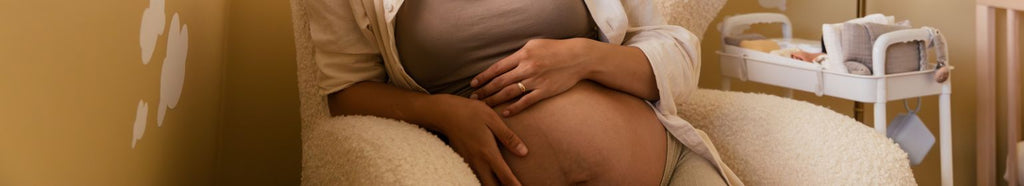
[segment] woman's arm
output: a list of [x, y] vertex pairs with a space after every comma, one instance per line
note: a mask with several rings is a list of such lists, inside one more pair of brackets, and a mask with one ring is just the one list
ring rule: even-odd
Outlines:
[[[472, 86], [480, 86], [479, 82], [489, 82], [475, 92], [474, 96], [487, 95], [482, 97], [490, 106], [502, 103], [520, 95], [521, 91], [516, 83], [522, 83], [529, 85], [528, 89], [546, 95], [553, 92], [552, 96], [563, 91], [562, 87], [571, 86], [582, 80], [592, 80], [610, 88], [615, 89], [648, 100], [658, 100], [658, 91], [651, 66], [642, 50], [635, 47], [615, 45], [584, 38], [574, 38], [562, 40], [538, 39], [529, 41], [525, 46], [515, 53], [497, 62], [489, 68], [476, 76], [472, 82]], [[512, 84], [508, 92], [498, 92]]]
[[367, 15], [375, 15], [372, 8], [367, 8], [363, 1], [306, 0], [311, 40], [314, 45], [316, 64], [320, 71], [317, 77], [321, 95], [327, 95], [332, 115], [370, 115], [407, 121], [431, 130], [438, 131], [447, 136], [452, 147], [470, 166], [484, 185], [496, 185], [500, 183], [510, 185], [519, 185], [518, 181], [502, 158], [497, 139], [512, 153], [521, 156], [526, 154], [526, 147], [519, 138], [506, 127], [502, 119], [490, 108], [481, 102], [450, 95], [430, 95], [402, 89], [381, 83], [388, 78], [375, 37], [380, 37], [377, 28]]
[[627, 93], [649, 101], [657, 101], [659, 98], [658, 89], [653, 71], [647, 57], [641, 49], [636, 47], [615, 45], [607, 43], [592, 41], [596, 43], [592, 48], [596, 56], [592, 65], [588, 65], [588, 73], [583, 78], [595, 81], [607, 87]]
[[631, 29], [623, 46], [610, 44], [582, 38], [559, 40], [541, 39], [531, 40], [517, 52], [499, 61], [478, 75], [471, 81], [471, 85], [481, 88], [474, 92], [473, 97], [482, 99], [489, 105], [497, 105], [522, 96], [507, 108], [502, 114], [507, 116], [517, 113], [541, 100], [559, 94], [578, 82], [584, 80], [591, 80], [603, 85], [662, 105], [662, 101], [667, 100], [664, 104], [673, 105], [675, 98], [684, 96], [696, 87], [699, 76], [700, 63], [699, 56], [699, 43], [695, 36], [678, 26], [659, 25]]
[[368, 81], [358, 83], [328, 96], [328, 103], [330, 110], [332, 116], [347, 115], [369, 115], [405, 121], [411, 123], [415, 123], [428, 130], [437, 131], [442, 131], [434, 119], [430, 118], [436, 116], [425, 111], [430, 111], [430, 105], [428, 100], [431, 99], [431, 95], [401, 89], [381, 83]]
[[518, 138], [504, 125], [503, 120], [499, 117], [488, 107], [481, 102], [447, 94], [432, 95], [403, 89], [377, 82], [361, 82], [328, 96], [328, 103], [332, 116], [347, 115], [369, 115], [400, 120], [416, 124], [429, 130], [436, 131], [446, 134], [453, 133], [459, 123], [449, 123], [453, 120], [460, 120], [449, 115], [482, 110], [488, 111], [472, 118], [480, 120], [480, 124], [486, 124], [490, 128], [496, 128], [492, 131], [501, 141], [507, 141], [505, 145], [518, 154], [524, 155], [525, 147], [517, 149], [522, 145]]

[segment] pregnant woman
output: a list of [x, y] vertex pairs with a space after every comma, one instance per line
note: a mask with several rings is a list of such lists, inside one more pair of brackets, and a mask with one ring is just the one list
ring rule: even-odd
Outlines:
[[626, 185], [742, 185], [722, 161], [705, 135], [677, 116], [674, 103], [696, 88], [700, 65], [699, 42], [693, 34], [680, 27], [666, 25], [651, 2], [642, 0], [409, 0], [306, 0], [320, 77], [321, 92], [328, 97], [332, 115], [371, 115], [397, 119], [416, 124], [440, 135], [470, 166], [484, 185], [567, 185], [571, 184]]

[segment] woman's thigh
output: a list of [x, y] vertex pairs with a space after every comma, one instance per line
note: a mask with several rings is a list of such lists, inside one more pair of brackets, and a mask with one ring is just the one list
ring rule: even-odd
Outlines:
[[[578, 184], [615, 185], [657, 185], [661, 181], [666, 159], [666, 133], [650, 107], [643, 101], [633, 96], [616, 91], [585, 80], [564, 93], [537, 103], [519, 114], [506, 119], [508, 126], [520, 136], [529, 148], [529, 154], [525, 157], [518, 157], [507, 152], [503, 152], [505, 159], [521, 181], [527, 185], [555, 185]], [[495, 108], [502, 109], [505, 105]]]

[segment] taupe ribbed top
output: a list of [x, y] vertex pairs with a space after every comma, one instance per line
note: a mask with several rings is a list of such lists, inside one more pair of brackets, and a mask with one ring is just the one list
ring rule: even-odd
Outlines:
[[563, 39], [578, 37], [596, 38], [597, 30], [583, 1], [579, 0], [406, 0], [398, 12], [395, 25], [397, 50], [402, 64], [407, 73], [420, 85], [432, 94], [445, 93], [467, 96], [474, 90], [468, 85], [471, 79], [494, 63], [518, 50], [529, 40], [538, 38]]

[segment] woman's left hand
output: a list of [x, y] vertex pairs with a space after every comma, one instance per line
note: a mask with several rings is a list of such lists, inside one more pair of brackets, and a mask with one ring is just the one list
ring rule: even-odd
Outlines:
[[501, 115], [508, 116], [513, 115], [542, 100], [564, 92], [588, 76], [599, 53], [602, 46], [600, 42], [583, 38], [574, 38], [561, 40], [543, 39], [530, 40], [518, 51], [497, 62], [471, 80], [471, 86], [480, 88], [470, 97], [482, 100], [489, 105], [493, 106], [507, 102], [517, 97], [523, 96], [509, 106]]

